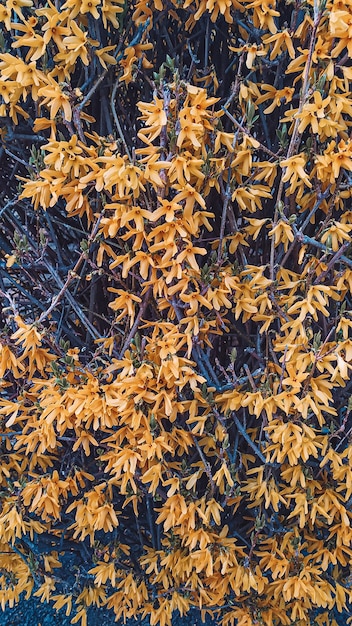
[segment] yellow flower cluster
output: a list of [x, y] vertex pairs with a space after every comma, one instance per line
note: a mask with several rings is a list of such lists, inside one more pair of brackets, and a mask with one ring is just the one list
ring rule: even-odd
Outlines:
[[[10, 171], [0, 210], [0, 293], [4, 303], [0, 315], [0, 596], [2, 609], [33, 593], [85, 626], [91, 606], [107, 608], [119, 619], [150, 617], [151, 626], [171, 626], [176, 611], [183, 617], [192, 608], [226, 626], [336, 626], [336, 616], [350, 609], [352, 601], [352, 430], [350, 393], [352, 362], [351, 175], [352, 169], [351, 112], [352, 5], [344, 0], [280, 3], [275, 0], [57, 0], [7, 0], [0, 5], [0, 157]], [[60, 572], [65, 552], [74, 565], [70, 588]]]

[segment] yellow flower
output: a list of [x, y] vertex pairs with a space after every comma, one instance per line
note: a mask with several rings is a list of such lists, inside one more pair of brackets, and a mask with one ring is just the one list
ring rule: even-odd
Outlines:
[[[17, 41], [12, 43], [12, 48], [19, 48], [25, 46], [29, 48], [26, 58], [27, 61], [30, 58], [33, 62], [40, 58], [44, 54], [46, 46], [43, 37], [37, 34], [34, 30], [34, 26], [29, 22], [24, 21], [24, 24], [19, 24], [17, 29], [25, 33], [23, 36], [17, 36]], [[34, 18], [34, 19], [36, 23], [36, 19]]]
[[33, 131], [37, 133], [39, 133], [43, 130], [51, 128], [50, 129], [51, 133], [50, 134], [50, 139], [54, 141], [55, 141], [56, 137], [56, 124], [54, 120], [49, 120], [46, 118], [37, 118], [34, 120], [33, 127]]
[[70, 97], [66, 94], [56, 82], [52, 79], [46, 86], [40, 88], [38, 92], [39, 96], [45, 97], [41, 104], [47, 106], [50, 110], [50, 119], [54, 119], [59, 110], [62, 109], [65, 120], [69, 122], [72, 120], [72, 109], [70, 101]]
[[70, 141], [50, 142], [43, 147], [49, 154], [43, 158], [46, 165], [53, 166], [56, 171], [60, 171], [64, 174], [70, 174], [72, 169], [74, 177], [79, 177], [82, 172], [82, 169], [87, 167], [88, 165], [87, 161], [83, 155], [83, 150], [80, 143], [76, 135], [72, 135]]
[[245, 7], [248, 8], [253, 8], [253, 23], [255, 27], [264, 30], [269, 30], [273, 34], [277, 33], [277, 28], [275, 23], [274, 18], [280, 16], [280, 12], [274, 9], [272, 0], [254, 0]]
[[347, 47], [348, 56], [352, 56], [352, 30], [351, 15], [349, 11], [345, 10], [334, 10], [330, 12], [329, 24], [330, 32], [333, 37], [340, 40], [336, 45], [332, 51], [332, 57], [336, 57]]
[[176, 263], [181, 263], [185, 261], [189, 264], [192, 269], [199, 271], [199, 267], [195, 257], [195, 255], [206, 255], [208, 251], [204, 248], [198, 247], [193, 245], [190, 241], [188, 243], [186, 240], [184, 250], [179, 253], [176, 259]]
[[103, 0], [101, 11], [102, 13], [102, 19], [105, 30], [108, 26], [107, 24], [108, 20], [117, 30], [119, 27], [119, 22], [116, 18], [116, 14], [123, 13], [124, 8], [125, 0]]
[[166, 125], [167, 121], [166, 113], [164, 107], [164, 100], [156, 97], [152, 103], [147, 103], [139, 101], [136, 105], [143, 114], [140, 118], [145, 122], [147, 126], [152, 126], [156, 125], [161, 127]]
[[18, 177], [25, 182], [20, 198], [31, 198], [35, 211], [41, 206], [44, 210], [55, 205], [61, 192], [65, 177], [62, 173], [51, 170], [42, 170], [40, 177], [33, 180], [28, 180]]
[[22, 12], [22, 8], [29, 7], [31, 7], [33, 4], [32, 0], [6, 0], [6, 9], [10, 11], [14, 11], [14, 13], [20, 17], [22, 21], [25, 21], [25, 19]]
[[[201, 0], [194, 15], [194, 20], [199, 20], [203, 14], [207, 9], [211, 14], [211, 21], [214, 22], [218, 19], [219, 13], [223, 15], [226, 22], [231, 24], [233, 23], [233, 19], [231, 15], [230, 10], [232, 7], [236, 9], [243, 10], [240, 0]], [[184, 4], [184, 8], [187, 8], [192, 2], [192, 0], [186, 0]]]
[[301, 54], [297, 57], [291, 61], [287, 68], [285, 73], [288, 74], [293, 73], [300, 72], [299, 76], [294, 79], [296, 83], [298, 79], [302, 75], [307, 62], [309, 53], [309, 49], [303, 49], [300, 47], [296, 48]]
[[101, 5], [101, 0], [77, 0], [77, 2], [74, 0], [66, 0], [66, 2], [62, 5], [62, 9], [70, 9], [66, 12], [69, 14], [71, 20], [73, 20], [80, 14], [85, 14], [90, 13], [95, 20], [100, 18], [99, 10], [98, 12], [97, 7]]
[[78, 58], [87, 66], [89, 63], [88, 50], [87, 45], [95, 47], [99, 46], [99, 42], [88, 38], [88, 33], [83, 31], [76, 23], [75, 21], [70, 21], [69, 23], [72, 34], [63, 38], [63, 43], [66, 49], [66, 50], [55, 55], [54, 60], [58, 61], [62, 61], [72, 66], [75, 64]]
[[191, 100], [190, 113], [194, 119], [195, 123], [202, 122], [203, 118], [208, 118], [211, 116], [211, 112], [207, 111], [208, 108], [220, 100], [220, 98], [212, 97], [208, 99], [206, 90], [192, 85], [187, 85], [187, 93], [191, 96]]
[[16, 339], [15, 344], [17, 345], [22, 344], [22, 347], [24, 350], [23, 356], [27, 355], [29, 351], [35, 352], [37, 348], [41, 345], [41, 337], [38, 331], [35, 326], [26, 324], [23, 321], [20, 316], [16, 315], [15, 320], [18, 327], [17, 331], [12, 334], [11, 339]]
[[152, 103], [147, 103], [139, 101], [137, 104], [138, 109], [142, 112], [142, 116], [140, 117], [145, 123], [147, 127], [139, 131], [138, 136], [143, 141], [146, 143], [150, 143], [156, 139], [160, 134], [162, 129], [167, 123], [167, 118], [165, 110], [164, 100], [159, 98], [155, 98]]
[[285, 171], [282, 180], [290, 183], [288, 190], [288, 194], [292, 194], [298, 189], [300, 189], [300, 194], [302, 195], [304, 186], [311, 188], [313, 184], [310, 182], [308, 174], [304, 171], [304, 165], [306, 164], [306, 160], [303, 154], [301, 153], [284, 160], [280, 161], [280, 165]]
[[352, 142], [348, 141], [341, 140], [338, 145], [338, 152], [330, 152], [331, 164], [333, 174], [335, 179], [340, 175], [340, 169], [345, 169], [352, 172]]
[[10, 31], [11, 29], [11, 10], [5, 6], [4, 5], [0, 5], [0, 22], [4, 22], [6, 30]]
[[72, 450], [74, 451], [78, 450], [81, 445], [84, 450], [86, 456], [89, 456], [91, 452], [90, 445], [97, 446], [99, 445], [98, 442], [92, 434], [82, 429], [80, 432], [76, 433], [76, 440], [73, 445]]
[[225, 146], [228, 152], [233, 153], [235, 149], [234, 143], [235, 141], [235, 133], [228, 133], [221, 131], [217, 131], [215, 140], [214, 149], [214, 155], [220, 150], [222, 146]]
[[254, 239], [252, 240], [256, 240], [259, 235], [262, 228], [268, 221], [268, 218], [262, 219], [250, 218], [246, 218], [246, 220], [249, 224], [250, 225], [245, 227], [245, 231]]
[[180, 130], [177, 136], [177, 145], [179, 148], [184, 147], [189, 147], [189, 143], [195, 148], [201, 148], [200, 140], [202, 136], [203, 132], [203, 125], [199, 123], [195, 123], [190, 120], [188, 116], [184, 116], [179, 118]]
[[262, 44], [258, 47], [259, 46], [255, 43], [251, 44], [246, 44], [240, 47], [235, 47], [229, 46], [229, 50], [239, 53], [247, 52], [246, 61], [246, 67], [251, 70], [255, 61], [257, 57], [264, 56], [267, 54], [265, 49], [263, 48]]
[[13, 81], [6, 80], [8, 81], [6, 81], [0, 80], [0, 94], [3, 99], [5, 103], [9, 103], [11, 101], [14, 94], [18, 89], [20, 87], [20, 83]]
[[245, 211], [247, 210], [250, 212], [254, 213], [258, 210], [262, 210], [262, 205], [261, 198], [271, 198], [270, 188], [266, 186], [257, 184], [255, 185], [248, 185], [245, 187], [240, 186], [236, 188], [232, 195], [232, 200], [237, 202], [241, 210]]
[[281, 220], [269, 231], [268, 235], [269, 237], [274, 235], [275, 239], [275, 247], [282, 243], [284, 244], [284, 250], [286, 253], [288, 246], [289, 242], [294, 242], [294, 235], [291, 226], [286, 222]]
[[13, 351], [12, 351], [8, 345], [0, 343], [0, 379], [4, 377], [5, 373], [10, 370], [14, 377], [18, 378], [23, 375], [23, 371], [25, 370], [25, 367], [21, 361], [21, 358], [17, 358]]
[[344, 224], [340, 222], [335, 222], [322, 234], [321, 239], [322, 243], [324, 243], [335, 252], [339, 250], [340, 246], [347, 241], [351, 241], [350, 233], [352, 229], [352, 224]]
[[180, 186], [186, 186], [187, 183], [191, 184], [191, 179], [195, 180], [195, 183], [203, 181], [206, 175], [200, 170], [204, 164], [203, 159], [193, 157], [189, 151], [185, 151], [181, 154], [177, 154], [173, 156], [168, 173], [169, 180], [173, 183], [177, 182]]
[[201, 194], [193, 187], [187, 183], [184, 187], [178, 184], [173, 186], [178, 192], [174, 198], [174, 202], [179, 202], [185, 199], [184, 212], [184, 217], [189, 218], [193, 210], [193, 208], [196, 202], [203, 208], [205, 209], [206, 207], [205, 201]]
[[158, 153], [148, 158], [141, 160], [141, 163], [145, 163], [145, 168], [143, 174], [145, 181], [149, 181], [155, 189], [160, 191], [160, 188], [164, 188], [165, 182], [161, 177], [159, 172], [163, 173], [171, 166], [170, 162], [164, 161], [160, 161]]
[[154, 261], [150, 254], [142, 250], [138, 250], [132, 257], [130, 260], [125, 262], [123, 267], [123, 271], [122, 273], [123, 277], [127, 277], [129, 271], [134, 265], [139, 264], [139, 270], [141, 277], [145, 280], [149, 277], [149, 270], [155, 266]]
[[116, 49], [116, 48], [115, 44], [111, 46], [106, 46], [106, 47], [95, 50], [95, 53], [98, 58], [99, 61], [106, 71], [108, 68], [107, 64], [112, 65], [116, 65], [117, 63], [115, 57], [108, 53]]
[[260, 96], [255, 102], [256, 106], [260, 104], [268, 99], [272, 99], [272, 104], [263, 111], [266, 114], [272, 113], [276, 107], [280, 107], [284, 100], [286, 104], [292, 101], [295, 90], [293, 87], [286, 87], [279, 90], [272, 86], [267, 84], [261, 84], [261, 89], [265, 89], [267, 93]]
[[331, 43], [328, 39], [324, 41], [321, 35], [319, 35], [316, 41], [312, 58], [313, 63], [317, 63], [322, 60], [330, 58], [329, 52], [331, 47]]
[[134, 326], [133, 325], [135, 314], [135, 304], [133, 303], [138, 303], [142, 302], [141, 298], [131, 293], [129, 293], [121, 289], [117, 289], [109, 286], [108, 291], [115, 293], [120, 296], [108, 305], [113, 311], [121, 310], [121, 313], [116, 317], [115, 323], [124, 317], [128, 315], [130, 323], [130, 327]]
[[320, 120], [324, 119], [326, 116], [325, 108], [329, 105], [331, 99], [329, 95], [323, 100], [320, 91], [314, 91], [313, 95], [314, 103], [305, 103], [301, 113], [296, 115], [297, 118], [301, 119], [298, 129], [300, 133], [303, 133], [306, 127], [310, 125], [314, 134], [320, 134]]
[[191, 316], [197, 313], [199, 305], [204, 306], [208, 309], [212, 310], [212, 306], [209, 302], [205, 297], [201, 295], [199, 291], [186, 294], [188, 293], [180, 293], [180, 300], [189, 305], [189, 308], [186, 309], [186, 314]]
[[291, 59], [295, 59], [295, 53], [293, 45], [291, 36], [287, 29], [273, 35], [264, 35], [262, 38], [264, 45], [271, 44], [269, 43], [275, 42], [272, 50], [270, 56], [270, 60], [274, 59], [285, 50], [287, 50]]
[[158, 200], [161, 206], [155, 211], [151, 214], [149, 219], [154, 222], [164, 216], [166, 222], [173, 222], [175, 218], [175, 214], [181, 212], [183, 207], [174, 200], [166, 200], [159, 197]]
[[123, 206], [124, 209], [121, 214], [120, 221], [120, 226], [123, 227], [130, 222], [133, 221], [135, 225], [135, 228], [139, 231], [144, 231], [145, 220], [152, 220], [153, 215], [149, 210], [143, 209], [138, 205], [130, 207]]
[[97, 10], [97, 6], [100, 6], [101, 2], [101, 0], [81, 0], [80, 13], [83, 14], [90, 13], [94, 19], [98, 20], [100, 17], [99, 11]]
[[54, 6], [49, 0], [49, 9], [45, 7], [37, 10], [36, 12], [38, 16], [44, 15], [47, 19], [46, 23], [42, 26], [43, 38], [46, 46], [52, 39], [61, 53], [65, 50], [65, 46], [63, 43], [63, 37], [70, 35], [70, 29], [66, 26], [62, 25], [68, 16], [70, 11], [57, 11]]

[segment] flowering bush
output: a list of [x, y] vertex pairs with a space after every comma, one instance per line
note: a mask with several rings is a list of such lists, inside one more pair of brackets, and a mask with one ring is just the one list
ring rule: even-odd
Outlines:
[[133, 0], [7, 0], [0, 5], [1, 236], [0, 435], [1, 440], [0, 597], [2, 608], [32, 594], [73, 616], [71, 623], [87, 624], [88, 606], [106, 607], [118, 618], [150, 616], [151, 625], [171, 626], [173, 612], [185, 615], [191, 607], [220, 620], [223, 626], [337, 625], [335, 619], [352, 601], [352, 431], [350, 391], [352, 344], [351, 172], [352, 168], [351, 112], [352, 4], [346, 0]]

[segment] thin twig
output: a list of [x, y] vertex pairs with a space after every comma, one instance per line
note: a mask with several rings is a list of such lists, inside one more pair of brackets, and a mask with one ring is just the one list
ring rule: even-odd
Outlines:
[[[242, 376], [244, 377], [237, 378], [236, 382], [232, 383], [228, 383], [217, 389], [217, 393], [223, 393], [227, 391], [233, 390], [243, 385], [248, 382], [249, 379], [248, 376]], [[262, 368], [258, 368], [258, 369], [251, 373], [251, 378], [254, 379], [258, 377], [263, 375], [264, 371]]]
[[223, 206], [220, 227], [219, 242], [217, 260], [218, 265], [221, 265], [223, 242], [225, 232], [226, 220], [229, 202], [231, 198], [231, 191], [230, 174], [228, 174], [228, 180], [226, 186], [226, 190], [224, 190], [222, 183], [221, 187], [224, 192], [223, 197]]
[[191, 428], [188, 424], [186, 424], [187, 428], [192, 436], [193, 442], [203, 463], [205, 471], [209, 481], [211, 489], [211, 495], [213, 495], [215, 491], [216, 487], [211, 471], [211, 468], [205, 457], [201, 448]]
[[283, 360], [281, 368], [280, 381], [279, 379], [278, 395], [281, 393], [282, 389], [282, 385], [285, 371], [286, 367], [286, 360], [288, 349], [288, 345], [286, 345], [283, 357]]
[[321, 283], [321, 282], [328, 274], [333, 267], [335, 263], [344, 257], [344, 252], [348, 249], [351, 244], [351, 242], [347, 241], [341, 247], [335, 254], [329, 262], [327, 268], [320, 274], [316, 278], [312, 285], [315, 285]]
[[244, 370], [245, 370], [249, 381], [254, 392], [257, 391], [257, 387], [256, 386], [253, 378], [249, 368], [247, 364], [244, 364]]
[[[65, 282], [63, 283], [59, 292], [53, 299], [51, 304], [46, 311], [43, 312], [40, 317], [37, 323], [42, 323], [50, 314], [57, 306], [66, 292], [69, 286], [73, 280], [77, 278], [77, 273], [80, 268], [82, 263], [87, 255], [87, 251], [82, 252], [73, 269], [69, 271], [68, 275]], [[103, 213], [99, 215], [99, 216], [96, 222], [88, 239], [88, 246], [94, 239], [98, 231], [100, 223]]]
[[29, 167], [29, 163], [20, 158], [16, 155], [11, 152], [7, 148], [3, 148], [5, 153], [11, 158], [28, 168]]
[[[303, 82], [298, 109], [295, 118], [295, 122], [289, 146], [285, 159], [290, 159], [298, 149], [300, 135], [299, 131], [300, 119], [300, 115], [306, 102], [309, 88], [309, 76], [311, 68], [313, 55], [318, 28], [322, 14], [322, 10], [317, 10], [317, 0], [314, 0], [314, 20], [307, 60], [305, 66]], [[283, 168], [278, 190], [275, 206], [278, 207], [282, 194], [284, 185], [283, 178], [286, 168]]]
[[259, 459], [267, 466], [267, 462], [265, 457], [251, 438], [248, 434], [246, 430], [240, 422], [235, 414], [233, 414], [233, 419], [236, 425], [238, 430], [256, 454]]
[[116, 81], [113, 88], [110, 101], [112, 111], [115, 123], [118, 133], [125, 148], [127, 156], [128, 156], [130, 162], [132, 162], [132, 156], [131, 154], [124, 135], [116, 112], [115, 103], [115, 99], [116, 93], [118, 86], [118, 82]]
[[138, 314], [132, 327], [121, 348], [119, 358], [122, 359], [137, 331], [141, 320], [144, 314], [149, 303], [150, 298], [153, 288], [149, 287], [145, 294], [139, 310]]
[[[331, 186], [330, 184], [327, 189], [323, 193], [319, 194], [315, 203], [313, 207], [304, 221], [301, 225], [298, 232], [303, 234], [305, 229], [310, 222], [311, 218], [312, 218], [319, 208], [321, 204], [328, 196], [330, 192]], [[296, 238], [290, 245], [285, 255], [280, 263], [280, 267], [284, 267], [294, 248], [297, 243]]]
[[103, 71], [92, 86], [91, 88], [80, 103], [77, 108], [80, 112], [81, 111], [90, 99], [106, 76], [108, 72], [108, 69], [104, 69]]
[[[64, 294], [66, 298], [69, 302], [72, 308], [86, 329], [89, 334], [95, 339], [99, 338], [100, 336], [96, 329], [91, 323], [78, 304], [77, 299], [68, 291], [68, 284], [65, 289]], [[60, 286], [62, 291], [64, 287], [64, 284], [57, 272], [51, 267], [49, 263], [45, 263], [46, 267], [59, 286]]]
[[19, 203], [19, 199], [16, 197], [17, 198], [10, 199], [5, 205], [0, 208], [0, 219], [4, 213], [10, 208], [17, 205]]
[[[77, 108], [81, 111], [87, 103], [95, 92], [108, 73], [109, 69], [104, 69], [100, 76], [97, 79], [89, 91], [84, 97]], [[122, 38], [121, 39], [118, 46], [114, 53], [114, 56], [118, 62], [122, 57], [122, 53], [120, 52], [125, 40], [126, 39]], [[125, 31], [127, 34], [131, 26], [132, 21], [131, 19]], [[133, 45], [131, 41], [130, 45]], [[149, 20], [148, 21], [149, 24]]]
[[223, 112], [224, 111], [227, 116], [237, 128], [250, 137], [259, 144], [260, 148], [269, 155], [276, 160], [278, 160], [278, 155], [273, 152], [263, 144], [259, 142], [257, 138], [253, 137], [253, 136], [247, 128], [246, 128], [235, 119], [223, 105], [222, 108]]
[[[306, 235], [302, 235], [301, 233], [297, 232], [296, 236], [297, 240], [304, 244], [308, 244], [313, 246], [321, 250], [326, 254], [330, 255], [332, 251], [325, 245], [322, 243], [317, 241], [313, 238]], [[343, 261], [348, 267], [352, 267], [352, 260], [345, 256], [346, 255], [341, 254], [336, 260]]]

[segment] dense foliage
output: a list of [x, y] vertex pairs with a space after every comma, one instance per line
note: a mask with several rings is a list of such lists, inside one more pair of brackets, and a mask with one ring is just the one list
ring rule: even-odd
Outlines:
[[2, 609], [33, 593], [85, 626], [88, 606], [106, 607], [121, 618], [150, 616], [151, 624], [170, 625], [174, 611], [184, 616], [192, 606], [223, 621], [223, 626], [333, 625], [352, 599], [352, 427], [350, 398], [352, 347], [351, 171], [352, 167], [351, 112], [352, 3], [348, 0], [136, 0], [7, 0], [0, 4], [1, 261], [0, 420], [0, 598]]

